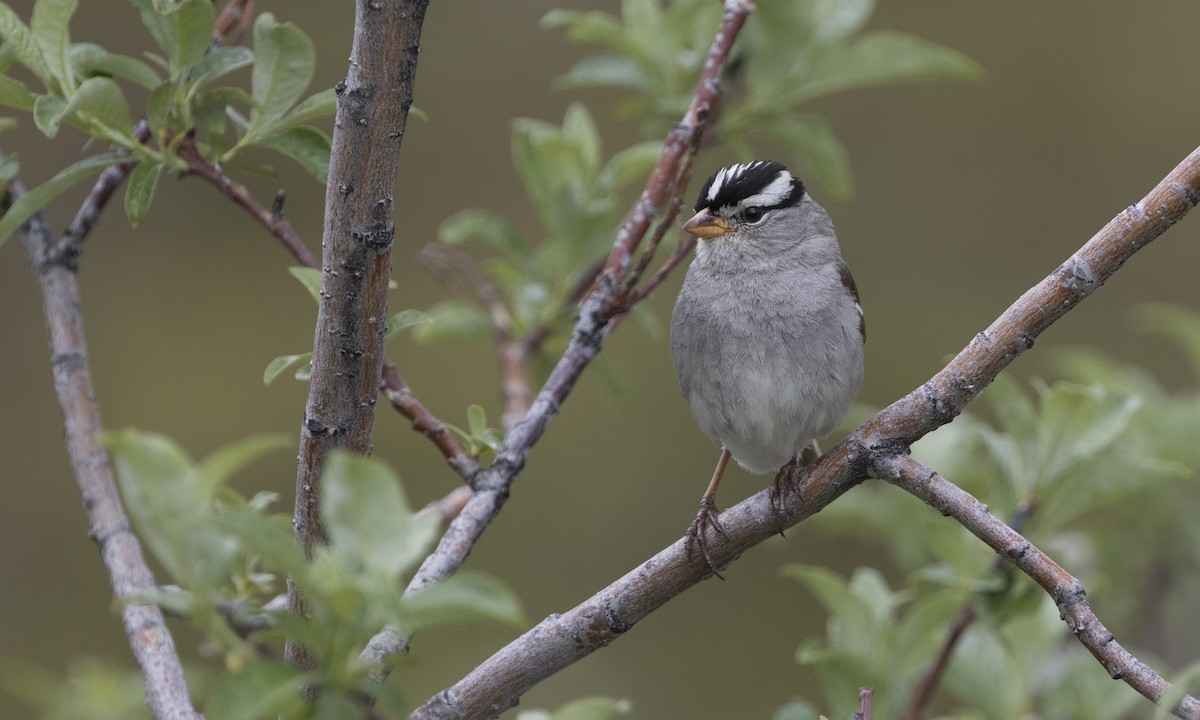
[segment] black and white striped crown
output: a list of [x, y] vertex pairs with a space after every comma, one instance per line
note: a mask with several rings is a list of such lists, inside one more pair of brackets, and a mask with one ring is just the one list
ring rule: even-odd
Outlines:
[[802, 182], [790, 174], [784, 165], [773, 161], [755, 161], [749, 163], [732, 165], [722, 168], [706, 181], [701, 190], [694, 209], [698, 212], [706, 208], [718, 213], [749, 207], [759, 207], [766, 210], [794, 205], [803, 198], [805, 190]]

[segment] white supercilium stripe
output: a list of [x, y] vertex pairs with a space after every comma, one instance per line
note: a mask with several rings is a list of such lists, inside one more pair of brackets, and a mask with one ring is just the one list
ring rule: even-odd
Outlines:
[[738, 203], [739, 207], [772, 207], [781, 204], [790, 194], [792, 190], [792, 176], [785, 171], [781, 171], [773, 181], [764, 188], [761, 192], [749, 197]]

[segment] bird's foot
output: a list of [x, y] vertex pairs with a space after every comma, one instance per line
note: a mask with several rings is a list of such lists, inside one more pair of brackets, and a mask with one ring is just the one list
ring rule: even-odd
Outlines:
[[687, 532], [689, 540], [687, 547], [689, 557], [691, 556], [693, 545], [697, 548], [705, 562], [714, 575], [723, 580], [724, 578], [711, 558], [708, 547], [707, 533], [710, 527], [728, 540], [728, 535], [719, 520], [720, 511], [711, 497], [706, 496], [701, 499], [698, 512]]
[[784, 506], [789, 495], [794, 493], [800, 495], [800, 489], [798, 481], [806, 464], [801, 456], [785, 464], [776, 475], [769, 490], [769, 501], [778, 523], [778, 533], [781, 537], [785, 537], [786, 514]]

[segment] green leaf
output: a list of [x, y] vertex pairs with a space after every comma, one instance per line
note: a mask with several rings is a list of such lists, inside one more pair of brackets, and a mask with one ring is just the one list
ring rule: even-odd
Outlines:
[[273, 126], [280, 121], [296, 102], [309, 83], [315, 64], [315, 50], [309, 38], [298, 28], [290, 23], [279, 24], [271, 13], [264, 13], [258, 17], [254, 25], [254, 42], [255, 54], [250, 92], [257, 106], [251, 115], [251, 122], [243, 141], [250, 142], [273, 131]]
[[495, 248], [509, 257], [527, 264], [531, 258], [530, 251], [514, 228], [497, 213], [482, 209], [466, 209], [453, 215], [441, 224], [438, 230], [438, 239], [447, 244], [456, 245], [475, 238]]
[[473, 438], [481, 438], [484, 432], [487, 428], [486, 413], [483, 407], [477, 404], [472, 404], [467, 408], [468, 427], [468, 431]]
[[175, 580], [186, 589], [208, 597], [227, 579], [230, 564], [238, 549], [235, 541], [218, 533], [209, 523], [215, 491], [194, 469], [190, 460], [176, 444], [162, 436], [131, 430], [106, 435], [105, 442], [110, 451], [125, 504], [142, 539]]
[[31, 112], [35, 106], [36, 97], [22, 82], [7, 75], [0, 75], [0, 104], [20, 110]]
[[193, 89], [188, 92], [193, 92], [197, 89], [238, 69], [252, 63], [254, 55], [250, 49], [239, 46], [226, 46], [213, 49], [197, 61], [193, 68], [190, 83]]
[[207, 720], [256, 720], [263, 717], [279, 717], [296, 715], [303, 707], [305, 702], [301, 690], [305, 683], [306, 674], [297, 667], [248, 657], [238, 669], [227, 672], [218, 679], [204, 707], [204, 713]]
[[826, 189], [835, 198], [845, 200], [851, 196], [853, 189], [849, 155], [834, 133], [831, 124], [823, 118], [811, 115], [781, 116], [777, 121], [768, 125], [768, 129], [791, 147], [800, 153], [808, 166], [811, 178]]
[[[601, 141], [595, 123], [587, 109], [582, 103], [573, 103], [566, 109], [562, 130], [563, 137], [577, 147], [584, 163], [584, 168], [587, 175], [595, 175], [600, 165]], [[656, 6], [658, 0], [652, 0]]]
[[50, 77], [56, 80], [63, 94], [68, 96], [74, 92], [75, 84], [69, 54], [68, 24], [77, 4], [76, 0], [38, 0], [34, 4], [30, 25], [31, 32], [39, 47]]
[[416, 516], [409, 508], [400, 487], [399, 481], [382, 462], [342, 452], [330, 454], [323, 473], [324, 494], [322, 512], [330, 539], [329, 552], [344, 567], [351, 568], [361, 566], [393, 579], [423, 558], [437, 531], [437, 519], [427, 515]]
[[15, 201], [0, 220], [0, 245], [34, 214], [51, 200], [76, 183], [99, 172], [107, 166], [125, 161], [129, 158], [113, 153], [106, 153], [81, 160], [60, 171], [55, 177], [45, 183], [30, 190]]
[[[269, 385], [274, 379], [287, 370], [292, 367], [299, 366], [302, 368], [306, 366], [311, 362], [312, 353], [310, 352], [300, 354], [279, 356], [271, 361], [264, 371], [263, 380], [265, 385]], [[298, 372], [297, 379], [301, 379]]]
[[875, 4], [873, 0], [816, 0], [812, 5], [811, 14], [818, 42], [825, 44], [848, 38], [863, 28], [873, 13]]
[[901, 33], [886, 31], [876, 31], [861, 36], [850, 44], [834, 46], [817, 61], [808, 80], [787, 96], [786, 101], [792, 103], [808, 100], [822, 95], [844, 90], [903, 81], [942, 79], [977, 79], [982, 73], [978, 65], [956, 51]]
[[166, 57], [170, 80], [177, 81], [192, 69], [193, 65], [204, 56], [208, 49], [215, 17], [215, 10], [210, 0], [185, 0], [169, 7], [158, 0], [131, 0], [138, 9], [143, 23], [149, 30]]
[[441, 625], [457, 625], [465, 622], [485, 620], [499, 622], [520, 628], [526, 626], [527, 622], [517, 597], [512, 591], [495, 579], [483, 574], [467, 571], [461, 571], [448, 579], [426, 588], [406, 598], [403, 602], [408, 632]]
[[614, 154], [600, 171], [596, 181], [597, 191], [601, 196], [616, 192], [633, 182], [647, 177], [657, 162], [662, 152], [662, 143], [658, 141], [648, 141], [628, 147]]
[[[280, 121], [279, 126], [283, 128], [291, 127], [317, 119], [333, 115], [336, 111], [336, 96], [335, 91], [331, 88], [313, 94], [299, 103]], [[416, 112], [416, 108], [410, 108], [410, 113]]]
[[149, 90], [156, 88], [162, 81], [158, 73], [147, 64], [135, 58], [109, 52], [102, 47], [92, 43], [76, 43], [70, 49], [71, 62], [84, 77], [104, 76], [117, 77], [129, 80]]
[[147, 97], [145, 114], [147, 122], [154, 136], [159, 138], [163, 137], [164, 133], [168, 128], [169, 119], [174, 105], [177, 87], [173, 82], [166, 82], [151, 90]]
[[51, 74], [38, 41], [31, 30], [7, 4], [0, 2], [0, 36], [19, 62], [32, 72], [42, 83], [49, 90]]
[[45, 94], [37, 97], [34, 104], [33, 113], [35, 125], [49, 138], [53, 138], [57, 133], [62, 118], [62, 114], [67, 104], [66, 98], [52, 94]]
[[413, 329], [413, 340], [424, 343], [452, 340], [473, 340], [488, 336], [492, 331], [491, 320], [483, 310], [469, 301], [458, 299], [452, 299], [437, 304], [429, 308], [427, 312], [433, 323], [419, 325]]
[[95, 77], [84, 80], [61, 113], [64, 117], [73, 113], [94, 130], [92, 134], [106, 140], [121, 141], [127, 148], [138, 144], [132, 133], [133, 122], [130, 111], [125, 99], [117, 83], [110, 78], [104, 77]]
[[217, 488], [226, 483], [233, 474], [268, 453], [295, 446], [292, 436], [282, 433], [265, 433], [250, 436], [230, 445], [221, 448], [213, 452], [197, 465], [197, 470], [205, 483], [210, 487]]
[[433, 319], [427, 314], [418, 310], [408, 309], [397, 312], [388, 320], [385, 338], [389, 338], [402, 330], [416, 325], [433, 322]]
[[135, 227], [140, 224], [147, 212], [153, 198], [157, 183], [163, 171], [164, 163], [158, 160], [150, 160], [138, 164], [130, 174], [125, 197], [125, 208], [130, 224]]
[[653, 90], [654, 84], [646, 75], [639, 64], [631, 58], [615, 55], [603, 54], [584, 58], [578, 62], [566, 73], [556, 80], [556, 86], [566, 89], [596, 87], [613, 87], [645, 92]]
[[331, 148], [331, 140], [324, 132], [310, 126], [300, 125], [285, 130], [280, 133], [268, 135], [245, 145], [253, 145], [272, 149], [291, 157], [323, 185], [327, 183]]
[[320, 303], [320, 297], [322, 278], [322, 272], [318, 269], [299, 266], [293, 266], [288, 268], [288, 272], [295, 278], [305, 287], [316, 302]]

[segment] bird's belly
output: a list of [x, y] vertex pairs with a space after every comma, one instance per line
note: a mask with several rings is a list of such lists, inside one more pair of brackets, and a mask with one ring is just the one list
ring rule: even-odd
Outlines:
[[817, 365], [798, 362], [795, 354], [788, 362], [766, 359], [760, 362], [717, 368], [716, 381], [702, 392], [692, 392], [689, 403], [699, 426], [710, 437], [722, 443], [737, 462], [751, 472], [761, 474], [776, 471], [811, 441], [828, 434], [844, 415], [857, 388], [847, 388], [843, 378], [816, 370]]

